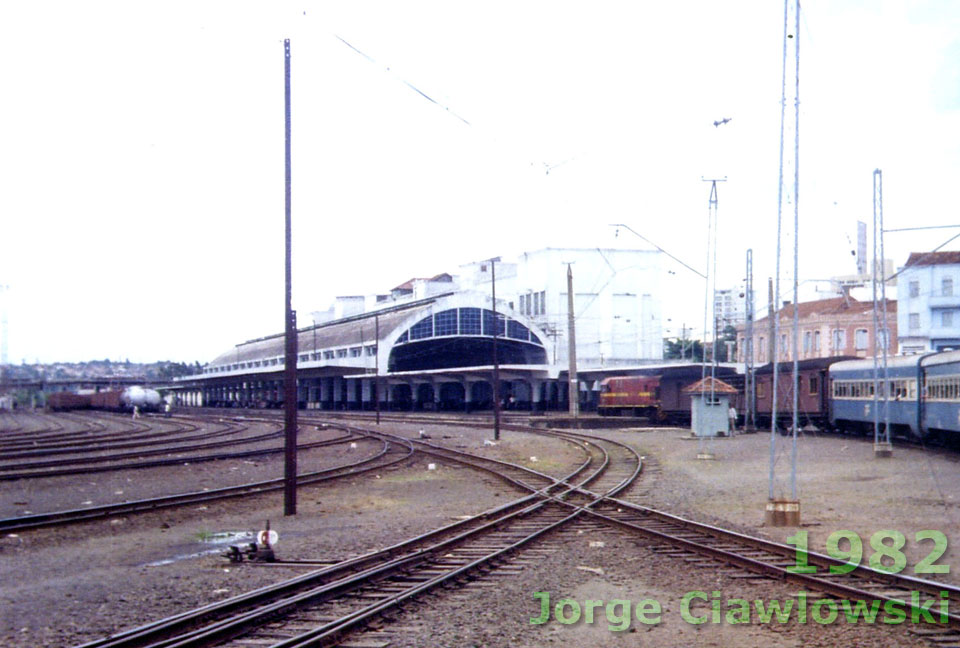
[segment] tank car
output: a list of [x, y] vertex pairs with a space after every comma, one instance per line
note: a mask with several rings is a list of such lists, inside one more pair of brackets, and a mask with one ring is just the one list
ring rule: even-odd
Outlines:
[[148, 389], [138, 386], [132, 386], [123, 390], [120, 397], [121, 402], [125, 409], [132, 409], [137, 406], [141, 411], [152, 410], [150, 411], [159, 410], [162, 398], [159, 393], [152, 389]]
[[160, 409], [161, 398], [158, 392], [138, 386], [132, 386], [122, 389], [101, 391], [91, 395], [91, 401], [90, 406], [95, 409], [118, 411], [130, 411], [136, 407], [141, 411], [155, 411]]

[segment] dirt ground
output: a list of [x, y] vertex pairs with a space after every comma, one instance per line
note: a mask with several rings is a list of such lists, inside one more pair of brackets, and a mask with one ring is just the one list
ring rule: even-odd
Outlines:
[[[494, 478], [440, 463], [436, 471], [426, 470], [431, 459], [419, 458], [402, 467], [300, 490], [297, 517], [283, 517], [280, 494], [78, 525], [66, 530], [43, 530], [0, 538], [0, 641], [14, 646], [70, 646], [303, 573], [302, 569], [229, 564], [218, 554], [242, 535], [260, 529], [268, 518], [281, 537], [276, 549], [282, 558], [341, 559], [393, 543], [502, 503], [519, 494]], [[688, 624], [678, 617], [680, 597], [691, 590], [720, 591], [723, 598], [768, 599], [790, 595], [780, 585], [738, 578], [718, 568], [684, 570], [618, 531], [586, 525], [542, 540], [537, 550], [518, 556], [513, 569], [458, 591], [444, 590], [398, 616], [392, 646], [682, 645], [745, 646], [922, 645], [904, 627], [778, 624]], [[868, 548], [870, 533], [893, 528], [907, 535], [908, 574], [924, 552], [913, 546], [913, 534], [920, 529], [941, 529], [952, 542], [957, 537], [958, 517], [952, 497], [960, 480], [960, 457], [898, 447], [892, 460], [874, 460], [871, 444], [848, 439], [806, 437], [801, 440], [800, 497], [811, 550], [822, 550], [827, 534], [844, 528], [858, 532]], [[650, 470], [628, 497], [671, 512], [783, 541], [797, 529], [762, 528], [770, 436], [748, 435], [713, 442], [714, 461], [696, 460], [698, 445], [679, 430], [648, 431], [598, 431], [600, 435], [631, 443], [647, 456]], [[394, 424], [390, 429], [415, 437], [422, 427], [433, 442], [523, 463], [554, 475], [568, 472], [584, 458], [580, 450], [561, 441], [506, 431], [499, 446], [484, 445], [490, 431]], [[595, 624], [529, 623], [540, 611], [532, 593], [547, 590], [553, 599], [657, 599], [664, 607], [662, 622], [613, 633], [601, 615]], [[130, 471], [136, 475], [113, 476], [139, 493], [174, 492], [221, 481], [280, 475], [281, 458], [248, 464], [226, 462], [215, 469]], [[49, 511], [119, 487], [112, 481], [97, 492], [82, 483], [33, 489], [29, 507]], [[315, 465], [345, 461], [350, 451], [334, 445], [320, 451]], [[0, 491], [0, 502], [21, 502]], [[938, 563], [950, 565], [953, 547]], [[786, 460], [778, 458], [778, 476]]]
[[[915, 573], [915, 566], [934, 549], [931, 541], [916, 542], [915, 533], [924, 530], [940, 530], [948, 539], [947, 551], [935, 564], [952, 566], [960, 552], [956, 544], [960, 539], [960, 454], [941, 450], [924, 450], [916, 446], [896, 446], [892, 458], [874, 458], [873, 443], [859, 438], [807, 435], [798, 439], [797, 487], [801, 510], [801, 528], [808, 532], [808, 547], [811, 552], [825, 553], [828, 536], [839, 531], [854, 531], [862, 540], [865, 562], [873, 552], [870, 545], [871, 536], [880, 531], [893, 530], [903, 534], [907, 540], [903, 550], [907, 558], [904, 574], [957, 584], [956, 567], [948, 573], [927, 575]], [[648, 505], [702, 521], [718, 523], [782, 542], [799, 529], [765, 527], [762, 522], [769, 491], [770, 433], [741, 435], [709, 441], [703, 448], [713, 453], [715, 460], [697, 460], [700, 442], [689, 439], [687, 431], [661, 429], [641, 432], [599, 433], [630, 442], [656, 459], [661, 470], [657, 486], [646, 497]], [[775, 454], [775, 497], [790, 498], [791, 439], [777, 436]]]

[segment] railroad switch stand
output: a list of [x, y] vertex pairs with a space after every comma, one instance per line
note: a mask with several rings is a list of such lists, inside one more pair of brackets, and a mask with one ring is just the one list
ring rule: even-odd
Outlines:
[[245, 559], [251, 562], [276, 562], [275, 552], [270, 545], [259, 545], [253, 541], [243, 547], [236, 545], [231, 545], [223, 555], [232, 562], [237, 563], [241, 563]]

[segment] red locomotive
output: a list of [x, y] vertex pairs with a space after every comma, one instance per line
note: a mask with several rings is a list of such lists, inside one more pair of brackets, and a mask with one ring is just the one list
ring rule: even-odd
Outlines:
[[605, 415], [644, 416], [650, 418], [659, 418], [660, 392], [660, 381], [659, 376], [628, 376], [607, 378], [602, 381], [598, 406], [598, 414]]

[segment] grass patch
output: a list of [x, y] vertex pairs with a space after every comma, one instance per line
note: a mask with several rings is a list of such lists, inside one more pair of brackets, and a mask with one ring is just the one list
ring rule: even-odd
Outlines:
[[443, 477], [440, 473], [445, 467], [438, 464], [437, 470], [430, 471], [425, 468], [416, 468], [399, 473], [388, 475], [381, 475], [381, 479], [375, 481], [393, 484], [399, 484], [420, 482], [434, 480]]

